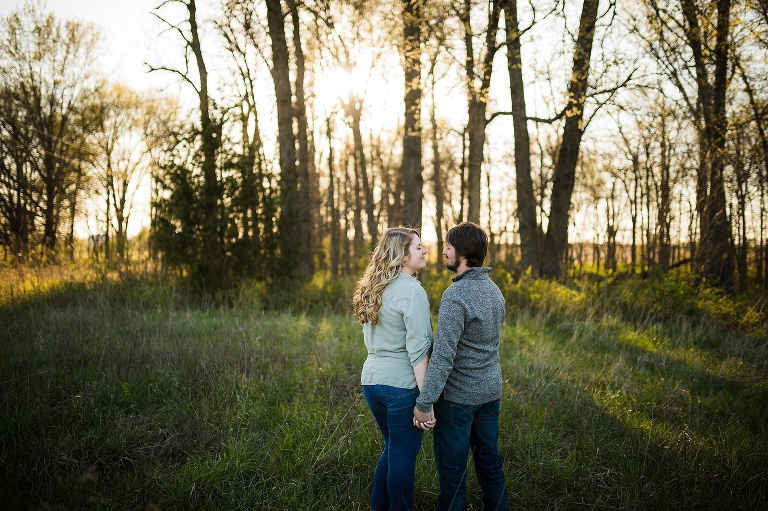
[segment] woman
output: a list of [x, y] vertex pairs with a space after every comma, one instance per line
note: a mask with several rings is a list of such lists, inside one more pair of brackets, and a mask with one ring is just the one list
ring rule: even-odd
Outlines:
[[[354, 314], [363, 326], [364, 342], [369, 353], [361, 375], [363, 394], [384, 437], [384, 448], [376, 467], [371, 502], [371, 510], [410, 510], [413, 506], [416, 457], [421, 445], [423, 430], [413, 426], [413, 409], [427, 370], [432, 339], [432, 327], [427, 296], [415, 274], [426, 266], [426, 251], [422, 246], [418, 231], [407, 228], [390, 228], [385, 231], [362, 277], [357, 284], [353, 299]], [[432, 414], [428, 423], [432, 425], [434, 418]]]

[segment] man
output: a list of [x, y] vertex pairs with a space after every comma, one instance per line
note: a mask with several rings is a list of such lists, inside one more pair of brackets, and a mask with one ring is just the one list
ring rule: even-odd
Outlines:
[[435, 460], [439, 474], [440, 490], [437, 507], [441, 511], [462, 511], [466, 509], [465, 496], [468, 455], [471, 448], [477, 477], [484, 494], [484, 510], [505, 510], [509, 508], [502, 460], [498, 451], [498, 421], [502, 382], [499, 355], [500, 334], [506, 311], [505, 301], [498, 287], [489, 277], [490, 267], [481, 267], [487, 251], [488, 236], [480, 227], [472, 223], [464, 222], [448, 231], [444, 253], [447, 268], [456, 273], [442, 297], [432, 355], [423, 386], [414, 409], [414, 425], [426, 430], [430, 428], [431, 408], [436, 419], [433, 438]]

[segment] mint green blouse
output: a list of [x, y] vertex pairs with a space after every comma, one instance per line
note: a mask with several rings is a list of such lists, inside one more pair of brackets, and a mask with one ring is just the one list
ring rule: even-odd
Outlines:
[[363, 324], [363, 334], [368, 356], [363, 366], [361, 380], [362, 385], [380, 384], [401, 388], [410, 389], [417, 386], [413, 368], [420, 363], [431, 347], [432, 343], [432, 326], [427, 295], [420, 282], [414, 277], [401, 272], [396, 279], [386, 286], [382, 294], [382, 306], [378, 313], [379, 321], [374, 327], [367, 323]]

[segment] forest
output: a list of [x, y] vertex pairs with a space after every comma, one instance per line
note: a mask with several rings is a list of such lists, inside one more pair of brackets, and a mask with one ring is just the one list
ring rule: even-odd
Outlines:
[[732, 293], [768, 285], [766, 177], [768, 173], [767, 94], [768, 4], [764, 1], [528, 1], [247, 1], [164, 0], [147, 16], [165, 50], [145, 66], [148, 73], [164, 75], [177, 87], [138, 91], [110, 79], [100, 48], [102, 36], [98, 25], [55, 17], [41, 0], [31, 0], [3, 19], [0, 46], [0, 239], [5, 263], [76, 260], [80, 256], [107, 260], [121, 271], [138, 263], [211, 289], [243, 281], [308, 280], [318, 273], [334, 276], [355, 273], [384, 227], [405, 224], [422, 229], [434, 261], [440, 260], [443, 231], [464, 219], [481, 224], [491, 236], [490, 264], [553, 280], [586, 271], [645, 275], [650, 270], [685, 269], [701, 281]]
[[[444, 233], [460, 221], [474, 221], [489, 233], [487, 265], [507, 304], [499, 351], [503, 377], [498, 444], [512, 508], [532, 510], [768, 510], [768, 0], [160, 0], [144, 14], [146, 39], [135, 43], [154, 49], [143, 70], [162, 85], [139, 88], [116, 79], [103, 28], [85, 20], [57, 17], [43, 0], [26, 0], [0, 20], [0, 493], [6, 509], [215, 510], [367, 510], [383, 438], [361, 394], [360, 373], [367, 354], [351, 308], [352, 290], [384, 228], [403, 225], [419, 228], [429, 261], [419, 275], [435, 324], [441, 296], [454, 275], [443, 268]], [[431, 435], [426, 433], [416, 463], [415, 509], [434, 509], [439, 489]], [[482, 509], [483, 497], [469, 461], [467, 509]]]

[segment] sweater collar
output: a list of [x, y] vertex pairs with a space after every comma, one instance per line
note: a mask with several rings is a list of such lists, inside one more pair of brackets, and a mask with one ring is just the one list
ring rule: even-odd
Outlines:
[[453, 277], [451, 281], [455, 282], [461, 279], [479, 280], [487, 277], [492, 268], [488, 267], [470, 267], [465, 271]]

